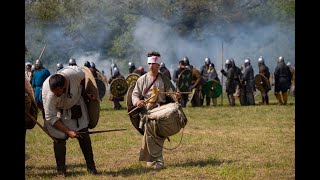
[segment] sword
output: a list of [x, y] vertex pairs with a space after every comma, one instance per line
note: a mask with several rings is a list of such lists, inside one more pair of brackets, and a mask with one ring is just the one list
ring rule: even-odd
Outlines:
[[76, 133], [83, 134], [87, 133], [90, 134], [102, 133], [106, 132], [119, 131], [128, 130], [124, 128], [125, 129], [118, 129], [104, 130], [91, 131], [85, 132], [78, 132]]

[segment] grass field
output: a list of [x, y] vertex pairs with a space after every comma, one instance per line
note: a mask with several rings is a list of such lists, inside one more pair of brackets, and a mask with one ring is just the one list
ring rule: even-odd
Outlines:
[[[229, 107], [227, 99], [223, 99], [223, 105], [215, 107], [185, 107], [184, 111], [188, 119], [188, 123], [183, 131], [171, 137], [171, 142], [165, 141], [164, 147], [173, 148], [179, 144], [182, 135], [182, 144], [174, 150], [163, 150], [166, 169], [156, 170], [145, 168], [145, 162], [138, 161], [141, 140], [141, 136], [131, 124], [125, 108], [125, 101], [121, 103], [124, 109], [115, 111], [111, 102], [106, 95], [101, 103], [100, 119], [97, 127], [91, 130], [97, 130], [126, 128], [126, 131], [121, 131], [95, 134], [91, 135], [94, 157], [99, 175], [91, 175], [87, 173], [84, 158], [76, 139], [68, 139], [67, 144], [67, 152], [66, 159], [68, 179], [189, 179], [295, 179], [295, 97], [289, 96], [289, 104], [285, 106], [276, 105], [276, 100], [272, 92], [269, 92], [270, 100], [270, 105], [240, 106], [238, 99], [236, 107]], [[56, 167], [52, 140], [37, 126], [31, 130], [27, 130], [26, 145], [26, 152], [30, 158], [25, 162], [25, 179], [56, 179]], [[256, 96], [256, 102], [261, 101], [261, 95]], [[43, 123], [40, 113], [37, 121]]]

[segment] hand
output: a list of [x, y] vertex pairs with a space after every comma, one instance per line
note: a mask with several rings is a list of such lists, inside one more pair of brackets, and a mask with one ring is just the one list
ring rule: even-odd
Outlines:
[[77, 133], [76, 131], [71, 130], [70, 129], [67, 133], [68, 136], [72, 138], [79, 138], [80, 137]]
[[139, 100], [136, 104], [136, 106], [140, 108], [144, 106], [145, 104], [146, 103], [142, 100]]
[[180, 92], [176, 92], [175, 95], [177, 99], [180, 99], [181, 97], [181, 93]]
[[220, 72], [222, 73], [225, 73], [225, 70], [223, 69], [222, 68]]

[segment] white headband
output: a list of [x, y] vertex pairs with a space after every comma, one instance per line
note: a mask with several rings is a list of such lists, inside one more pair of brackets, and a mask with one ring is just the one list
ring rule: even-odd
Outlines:
[[148, 57], [148, 63], [156, 63], [160, 65], [161, 61], [160, 57], [156, 56], [150, 56], [152, 57]]

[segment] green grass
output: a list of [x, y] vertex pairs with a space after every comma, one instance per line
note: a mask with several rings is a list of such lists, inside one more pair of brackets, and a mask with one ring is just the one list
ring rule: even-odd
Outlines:
[[[67, 152], [66, 159], [68, 179], [199, 179], [295, 179], [295, 98], [289, 95], [289, 106], [277, 106], [274, 96], [270, 91], [270, 105], [240, 106], [238, 99], [236, 107], [228, 107], [227, 98], [223, 100], [224, 105], [215, 107], [187, 107], [183, 109], [188, 119], [188, 123], [184, 129], [182, 143], [176, 150], [164, 150], [165, 169], [158, 171], [145, 168], [145, 162], [138, 161], [141, 140], [141, 136], [132, 125], [125, 109], [114, 111], [112, 102], [108, 100], [108, 95], [104, 97], [101, 106], [100, 118], [97, 127], [91, 130], [97, 130], [126, 128], [126, 131], [110, 132], [91, 135], [95, 162], [100, 175], [91, 175], [87, 173], [84, 158], [76, 139], [68, 139], [67, 144]], [[49, 179], [56, 178], [56, 167], [52, 140], [37, 126], [31, 130], [27, 130], [26, 145], [26, 152], [30, 158], [26, 161], [25, 175], [26, 179]], [[170, 137], [171, 142], [165, 141], [164, 147], [173, 148], [179, 144], [182, 132]], [[261, 101], [261, 96], [256, 96], [256, 102]], [[40, 113], [37, 121], [43, 123]], [[125, 101], [120, 103], [125, 107]]]

